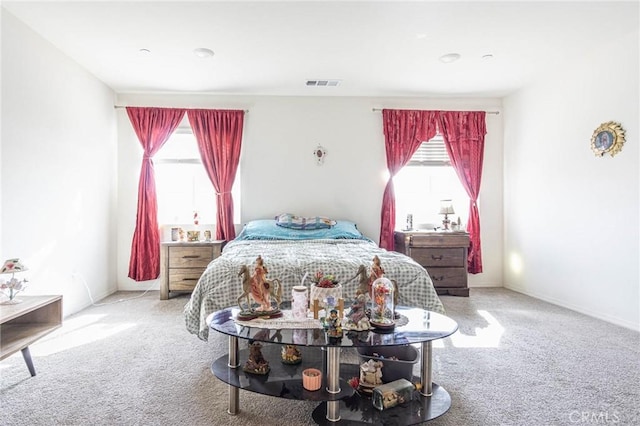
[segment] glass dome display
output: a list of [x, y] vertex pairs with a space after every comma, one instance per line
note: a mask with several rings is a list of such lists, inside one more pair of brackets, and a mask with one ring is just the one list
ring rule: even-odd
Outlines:
[[373, 327], [383, 329], [392, 329], [395, 327], [394, 316], [395, 309], [394, 300], [394, 285], [389, 279], [382, 277], [375, 280], [372, 285], [371, 292], [371, 313], [370, 322]]

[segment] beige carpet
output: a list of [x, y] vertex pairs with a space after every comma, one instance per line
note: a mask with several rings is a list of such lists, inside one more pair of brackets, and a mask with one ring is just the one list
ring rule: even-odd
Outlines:
[[[31, 378], [19, 352], [0, 362], [0, 425], [309, 425], [316, 403], [278, 399], [244, 391], [240, 392], [240, 415], [227, 415], [228, 388], [210, 373], [211, 362], [227, 352], [227, 337], [213, 335], [211, 341], [203, 342], [186, 332], [182, 312], [188, 296], [180, 296], [161, 302], [156, 291], [143, 296], [120, 302], [140, 293], [118, 293], [102, 301], [110, 304], [90, 307], [66, 319], [63, 328], [30, 347], [38, 375]], [[434, 425], [509, 425], [640, 424], [640, 334], [503, 289], [472, 289], [470, 298], [442, 297], [448, 314], [460, 323], [460, 331], [434, 346], [434, 380], [449, 391], [453, 402], [449, 412], [429, 424]]]

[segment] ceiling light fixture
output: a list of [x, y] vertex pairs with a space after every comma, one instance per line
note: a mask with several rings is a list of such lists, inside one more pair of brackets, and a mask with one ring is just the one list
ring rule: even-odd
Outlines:
[[213, 51], [207, 48], [195, 48], [193, 52], [197, 57], [204, 58], [211, 57], [215, 54], [214, 53]]
[[439, 58], [441, 62], [446, 63], [451, 63], [456, 61], [460, 59], [461, 55], [457, 53], [451, 53], [443, 55]]
[[147, 48], [143, 48], [139, 49], [139, 51], [141, 54], [149, 54], [152, 52], [148, 49]]

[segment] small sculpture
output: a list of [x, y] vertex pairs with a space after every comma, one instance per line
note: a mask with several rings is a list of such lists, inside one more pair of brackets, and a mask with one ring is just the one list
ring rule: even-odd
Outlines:
[[[379, 258], [376, 254], [373, 259], [373, 263], [371, 269], [371, 273], [369, 277], [368, 288], [368, 295], [372, 298], [371, 288], [374, 281], [379, 278], [383, 277], [385, 273], [384, 269], [383, 269]], [[394, 306], [397, 307], [398, 305], [398, 298], [399, 294], [398, 287], [396, 280], [389, 279], [393, 283], [394, 291]], [[394, 311], [394, 317], [399, 315]]]
[[377, 386], [382, 384], [382, 371], [383, 363], [380, 361], [376, 361], [371, 359], [361, 364], [360, 369], [359, 390], [368, 393], [372, 393], [373, 389]]
[[283, 347], [281, 353], [281, 359], [284, 364], [299, 364], [302, 360], [302, 354], [296, 345], [288, 344]]
[[377, 279], [383, 277], [384, 273], [384, 269], [382, 268], [380, 259], [376, 254], [373, 259], [373, 263], [371, 267], [371, 273], [369, 277], [369, 290], [370, 290], [372, 283]]
[[369, 295], [369, 284], [370, 280], [365, 265], [360, 265], [356, 274], [353, 278], [359, 277], [358, 287], [356, 291], [356, 299], [359, 294]]
[[271, 310], [271, 307], [269, 295], [269, 284], [266, 279], [267, 269], [264, 265], [264, 261], [259, 255], [255, 261], [254, 273], [251, 279], [250, 293], [253, 298], [260, 306], [257, 310], [266, 311]]
[[[243, 317], [248, 317], [253, 313], [273, 315], [280, 312], [279, 308], [282, 300], [282, 287], [281, 282], [277, 279], [269, 280], [265, 277], [268, 271], [260, 255], [256, 259], [253, 276], [249, 274], [249, 268], [245, 265], [242, 266], [238, 276], [243, 276], [243, 292], [238, 298], [238, 305], [242, 311]], [[249, 295], [260, 305], [254, 310], [251, 306]], [[241, 302], [246, 297], [247, 309], [244, 309]], [[271, 300], [272, 296], [275, 300], [276, 304], [275, 309], [272, 305]]]
[[261, 351], [262, 345], [260, 342], [255, 342], [255, 341], [249, 344], [249, 356], [242, 370], [248, 373], [262, 375], [266, 375], [270, 370], [269, 363], [264, 357]]
[[325, 319], [327, 327], [327, 335], [330, 337], [342, 337], [343, 334], [341, 320], [338, 315], [338, 310], [334, 309], [331, 309], [329, 317]]
[[369, 319], [366, 314], [366, 294], [359, 294], [356, 298], [351, 307], [350, 311], [347, 315], [347, 319], [344, 325], [344, 329], [359, 331], [368, 330], [372, 327], [370, 327]]

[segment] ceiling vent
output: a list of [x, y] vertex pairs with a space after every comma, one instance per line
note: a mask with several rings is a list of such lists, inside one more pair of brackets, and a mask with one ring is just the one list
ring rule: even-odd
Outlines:
[[340, 80], [307, 80], [306, 82], [306, 86], [325, 87], [334, 87], [339, 85]]

